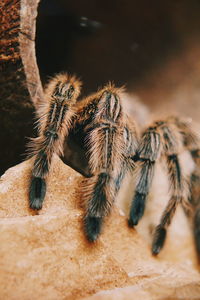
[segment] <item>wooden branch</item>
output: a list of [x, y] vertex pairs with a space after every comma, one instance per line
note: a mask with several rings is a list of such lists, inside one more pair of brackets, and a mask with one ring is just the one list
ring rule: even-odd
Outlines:
[[35, 48], [35, 28], [37, 12], [37, 7], [40, 0], [2, 0], [0, 6], [0, 35], [1, 39], [0, 44], [0, 70], [1, 74], [0, 79], [0, 135], [1, 147], [0, 151], [1, 161], [0, 171], [1, 173], [11, 166], [22, 160], [25, 149], [26, 137], [32, 136], [34, 104], [36, 107], [39, 101], [42, 97], [42, 88], [38, 69], [36, 61]]

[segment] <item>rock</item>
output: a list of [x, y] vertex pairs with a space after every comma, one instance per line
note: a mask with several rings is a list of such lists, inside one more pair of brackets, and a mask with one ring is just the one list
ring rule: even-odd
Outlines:
[[[96, 243], [90, 244], [85, 238], [83, 231], [83, 209], [77, 191], [81, 179], [80, 175], [62, 163], [59, 158], [54, 157], [52, 171], [49, 177], [47, 193], [43, 209], [37, 213], [29, 209], [28, 202], [28, 185], [32, 163], [32, 160], [26, 161], [10, 169], [2, 176], [0, 184], [0, 220], [1, 236], [0, 259], [0, 299], [19, 300], [35, 299], [39, 300], [82, 299], [132, 299], [133, 294], [135, 299], [181, 299], [197, 299], [200, 294], [200, 276], [193, 264], [183, 264], [166, 261], [162, 259], [157, 259], [151, 256], [149, 244], [134, 230], [128, 228], [126, 218], [120, 214], [116, 206], [105, 222], [102, 235]], [[181, 252], [181, 248], [176, 250]]]

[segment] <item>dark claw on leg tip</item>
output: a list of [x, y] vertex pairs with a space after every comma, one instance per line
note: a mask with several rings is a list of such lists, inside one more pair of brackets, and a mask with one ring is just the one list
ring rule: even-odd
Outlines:
[[85, 230], [86, 236], [89, 242], [93, 242], [96, 241], [101, 231], [102, 222], [102, 218], [100, 217], [93, 217], [87, 216], [84, 221], [85, 225]]
[[152, 254], [156, 256], [157, 255], [158, 255], [162, 248], [163, 248], [166, 237], [166, 229], [158, 225], [156, 228], [154, 235], [152, 246]]
[[139, 221], [142, 217], [144, 213], [145, 205], [146, 195], [138, 192], [136, 192], [134, 199], [132, 203], [131, 209], [130, 211], [130, 215], [128, 223], [130, 227], [133, 227], [137, 225]]
[[31, 201], [30, 206], [31, 209], [36, 210], [40, 210], [42, 208], [42, 204], [40, 199], [39, 198], [35, 198], [35, 199]]
[[197, 257], [199, 263], [200, 265], [200, 206], [196, 211], [194, 218], [194, 237], [196, 249]]
[[43, 202], [46, 192], [46, 183], [44, 179], [37, 177], [33, 177], [31, 183], [29, 195], [29, 204], [30, 208], [36, 210], [40, 210], [42, 207]]
[[129, 227], [133, 227], [137, 225], [138, 223], [138, 222], [137, 218], [133, 218], [132, 216], [132, 218], [130, 217], [128, 221], [128, 223]]

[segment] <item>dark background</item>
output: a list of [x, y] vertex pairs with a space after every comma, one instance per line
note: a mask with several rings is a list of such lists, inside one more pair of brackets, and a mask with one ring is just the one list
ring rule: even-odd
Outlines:
[[[38, 11], [36, 38], [36, 55], [42, 81], [44, 85], [49, 77], [61, 71], [66, 71], [72, 74], [76, 74], [84, 82], [82, 96], [92, 93], [109, 81], [114, 81], [117, 86], [125, 85], [131, 96], [137, 95], [141, 101], [147, 105], [151, 112], [156, 113], [163, 111], [167, 113], [176, 112], [189, 116], [198, 121], [200, 120], [200, 1], [196, 0], [152, 1], [118, 0], [41, 0]], [[12, 98], [14, 80], [6, 80], [2, 74], [2, 79], [10, 84], [1, 100], [4, 111], [1, 115], [2, 125], [1, 132], [4, 137], [2, 144], [0, 174], [10, 167], [25, 159], [24, 154], [28, 137], [33, 136], [33, 108], [30, 108], [27, 115], [27, 106], [22, 115], [19, 106], [20, 100], [30, 98], [19, 85], [20, 93], [18, 99], [15, 90]], [[9, 120], [11, 110], [13, 114]], [[15, 71], [9, 72], [15, 75]], [[15, 111], [20, 111], [16, 115]]]
[[200, 1], [192, 1], [176, 0], [172, 1], [96, 0], [91, 1], [87, 0], [42, 0], [39, 7], [39, 13], [37, 21], [37, 37], [36, 42], [37, 58], [43, 83], [50, 76], [57, 72], [64, 70], [79, 76], [84, 81], [84, 93], [92, 92], [109, 80], [113, 80], [118, 85], [127, 85], [128, 90], [136, 90], [144, 86], [156, 69], [161, 69], [171, 57], [178, 56], [184, 51], [187, 43], [199, 38], [200, 28]]

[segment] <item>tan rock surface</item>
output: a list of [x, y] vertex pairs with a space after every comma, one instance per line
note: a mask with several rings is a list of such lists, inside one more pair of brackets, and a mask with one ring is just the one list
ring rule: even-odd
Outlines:
[[[48, 189], [43, 209], [37, 214], [28, 208], [28, 184], [32, 162], [29, 160], [10, 169], [2, 176], [0, 184], [0, 220], [1, 236], [0, 259], [0, 299], [7, 300], [48, 299], [81, 299], [86, 296], [90, 299], [134, 299], [174, 299], [200, 299], [200, 276], [194, 266], [195, 258], [192, 250], [188, 253], [188, 261], [176, 262], [169, 260], [170, 254], [157, 259], [151, 256], [149, 244], [136, 231], [128, 228], [126, 218], [118, 213], [117, 208], [113, 210], [112, 215], [106, 220], [103, 232], [98, 242], [92, 245], [86, 241], [82, 228], [83, 211], [78, 198], [77, 190], [81, 176], [65, 165], [55, 156], [51, 175], [48, 181]], [[176, 250], [182, 255], [181, 242]]]

